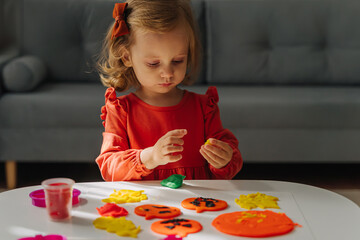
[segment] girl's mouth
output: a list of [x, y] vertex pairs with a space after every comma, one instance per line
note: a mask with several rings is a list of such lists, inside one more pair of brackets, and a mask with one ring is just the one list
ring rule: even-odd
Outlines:
[[172, 83], [163, 83], [159, 84], [160, 86], [165, 87], [170, 87], [168, 86], [172, 85]]

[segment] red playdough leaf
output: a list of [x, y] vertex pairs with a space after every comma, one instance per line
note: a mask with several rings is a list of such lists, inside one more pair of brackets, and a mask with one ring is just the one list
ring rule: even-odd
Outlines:
[[119, 207], [117, 204], [111, 203], [106, 203], [106, 204], [99, 209], [100, 208], [96, 208], [100, 215], [103, 216], [107, 217], [108, 216], [115, 217], [126, 216], [128, 215], [128, 211], [124, 208], [123, 207]]

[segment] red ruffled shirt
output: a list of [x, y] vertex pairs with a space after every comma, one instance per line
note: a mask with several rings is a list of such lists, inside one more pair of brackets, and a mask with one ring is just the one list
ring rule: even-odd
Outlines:
[[[168, 107], [159, 107], [150, 105], [144, 102], [132, 93], [117, 98], [115, 88], [108, 88], [105, 94], [105, 106], [101, 108], [102, 113], [101, 117], [105, 130], [103, 134], [103, 142], [100, 154], [96, 160], [104, 180], [109, 181], [138, 180], [162, 180], [174, 174], [185, 175], [187, 180], [194, 179], [232, 179], [240, 170], [243, 163], [236, 137], [228, 130], [223, 128], [220, 118], [218, 104], [218, 95], [216, 87], [209, 87], [205, 95], [193, 93], [185, 90], [183, 98], [177, 105]], [[144, 149], [152, 146], [167, 132], [175, 129], [187, 129], [187, 133], [183, 138], [184, 142], [182, 155], [182, 159], [176, 162], [159, 166], [151, 170], [147, 169], [140, 159], [140, 152]], [[221, 169], [217, 169], [208, 164], [199, 152], [200, 148], [208, 138], [215, 138], [228, 143], [233, 148], [233, 156], [230, 162]]]

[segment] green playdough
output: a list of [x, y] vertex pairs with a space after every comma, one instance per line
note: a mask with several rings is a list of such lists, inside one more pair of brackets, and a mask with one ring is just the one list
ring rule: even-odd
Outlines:
[[178, 174], [174, 174], [169, 177], [168, 178], [161, 181], [161, 185], [167, 187], [175, 189], [181, 187], [183, 182], [183, 178], [184, 180], [186, 176], [185, 176]]

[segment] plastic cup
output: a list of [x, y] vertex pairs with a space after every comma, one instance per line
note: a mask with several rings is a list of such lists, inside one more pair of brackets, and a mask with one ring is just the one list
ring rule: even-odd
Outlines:
[[48, 179], [42, 182], [41, 186], [42, 185], [44, 189], [45, 195], [46, 208], [49, 216], [51, 220], [56, 221], [61, 221], [71, 219], [72, 199], [73, 186], [75, 182], [71, 179], [67, 178], [51, 178], [53, 179]]

